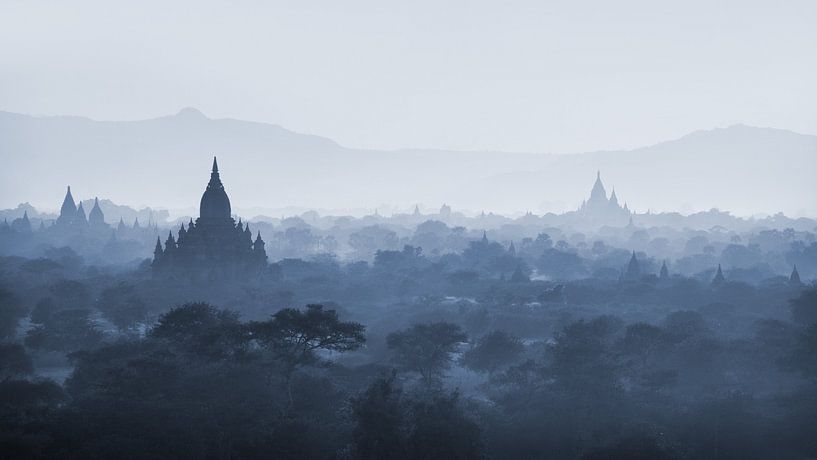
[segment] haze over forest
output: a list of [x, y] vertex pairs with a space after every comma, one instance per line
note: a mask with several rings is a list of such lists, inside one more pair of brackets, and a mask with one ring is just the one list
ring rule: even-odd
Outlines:
[[[817, 181], [812, 180], [817, 167], [817, 137], [776, 129], [735, 125], [727, 128], [696, 131], [681, 138], [632, 150], [594, 152], [569, 155], [475, 151], [471, 152], [408, 149], [388, 151], [352, 149], [324, 137], [293, 132], [281, 126], [230, 119], [212, 119], [196, 109], [186, 108], [174, 115], [142, 121], [95, 121], [80, 117], [34, 117], [0, 111], [0, 151], [9, 153], [0, 176], [0, 206], [12, 207], [23, 201], [54, 211], [67, 184], [84, 197], [101, 196], [119, 203], [180, 210], [174, 214], [190, 213], [197, 202], [201, 170], [213, 153], [219, 156], [239, 213], [249, 216], [309, 208], [361, 215], [379, 207], [381, 213], [410, 210], [418, 203], [422, 209], [437, 209], [443, 202], [466, 212], [490, 211], [515, 215], [530, 211], [539, 214], [577, 210], [598, 169], [632, 210], [693, 212], [717, 208], [742, 216], [782, 212], [790, 216], [814, 216], [817, 209]], [[784, 187], [778, 178], [787, 177]]]
[[0, 459], [530, 460], [817, 460], [817, 22], [817, 1], [652, 1], [318, 0], [40, 1], [0, 0]]

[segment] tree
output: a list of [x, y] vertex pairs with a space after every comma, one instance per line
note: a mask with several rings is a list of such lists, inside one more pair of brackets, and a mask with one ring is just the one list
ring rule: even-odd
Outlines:
[[23, 346], [17, 343], [0, 343], [0, 381], [6, 380], [12, 378], [20, 378], [29, 375], [33, 372], [33, 364], [31, 359], [26, 352]]
[[292, 308], [286, 308], [279, 311], [268, 321], [250, 323], [249, 327], [253, 339], [269, 350], [293, 368], [305, 364], [315, 362], [317, 358], [317, 350], [344, 352], [357, 349], [365, 343], [364, 326], [358, 323], [340, 321], [335, 310], [324, 310], [324, 306], [319, 304], [309, 304], [304, 311]]
[[812, 378], [817, 377], [817, 324], [813, 324], [807, 328], [798, 338], [794, 347], [790, 352], [788, 357], [784, 361], [787, 367], [791, 369], [799, 372], [805, 376]]
[[127, 283], [122, 282], [117, 285], [103, 290], [97, 302], [97, 309], [101, 311], [120, 331], [125, 331], [147, 321], [147, 309], [144, 303], [138, 295], [135, 288]]
[[407, 440], [408, 452], [408, 458], [437, 459], [443, 460], [456, 459], [475, 459], [483, 457], [483, 449], [480, 430], [478, 425], [467, 417], [460, 406], [458, 393], [455, 392], [449, 395], [439, 395], [434, 397], [429, 401], [417, 401], [412, 408], [412, 427]]
[[362, 395], [352, 399], [352, 411], [356, 423], [353, 434], [357, 457], [364, 460], [372, 460], [405, 458], [405, 448], [402, 433], [405, 429], [405, 416], [401, 401], [402, 391], [395, 383], [395, 375], [385, 378], [380, 378], [374, 381]]
[[502, 368], [512, 365], [524, 350], [524, 346], [519, 338], [508, 334], [502, 331], [494, 331], [479, 339], [474, 347], [464, 353], [460, 361], [461, 364], [470, 369], [477, 372], [483, 372], [492, 374]]
[[802, 325], [809, 325], [817, 323], [817, 290], [811, 290], [803, 291], [796, 299], [790, 300], [790, 305], [792, 316], [794, 321]]
[[514, 271], [511, 276], [510, 281], [513, 283], [526, 283], [530, 282], [530, 277], [522, 267], [521, 265], [517, 265], [516, 269]]
[[36, 275], [40, 276], [47, 272], [63, 268], [61, 264], [53, 260], [46, 258], [40, 258], [27, 261], [20, 265], [20, 269]]
[[667, 343], [667, 335], [664, 330], [659, 327], [644, 323], [635, 323], [627, 327], [624, 336], [619, 344], [622, 351], [625, 355], [634, 357], [642, 367], [647, 365], [648, 361], [661, 347]]
[[22, 306], [18, 298], [10, 291], [0, 287], [0, 339], [4, 339], [15, 336], [20, 319], [25, 315], [25, 310]]
[[185, 351], [213, 358], [224, 358], [242, 353], [248, 344], [248, 337], [236, 313], [228, 310], [221, 310], [209, 304], [200, 302], [186, 304], [172, 309], [160, 317], [156, 326], [148, 333], [151, 337], [166, 340], [176, 345]]
[[103, 334], [90, 319], [91, 311], [86, 309], [69, 309], [53, 313], [47, 322], [31, 329], [27, 332], [25, 340], [26, 345], [32, 348], [52, 351], [71, 352], [92, 347], [98, 344], [103, 339]]
[[70, 309], [87, 308], [90, 301], [90, 292], [87, 286], [80, 282], [72, 280], [60, 280], [50, 286], [49, 290], [52, 295], [63, 308]]
[[587, 397], [599, 395], [618, 387], [618, 366], [613, 357], [611, 346], [614, 335], [622, 326], [623, 321], [617, 317], [601, 316], [589, 321], [581, 320], [568, 325], [556, 336], [556, 344], [549, 349], [550, 361], [548, 371], [562, 390], [572, 394]]
[[669, 335], [679, 340], [706, 335], [709, 331], [705, 320], [701, 314], [695, 311], [685, 310], [670, 313], [664, 320], [664, 326]]
[[458, 325], [445, 322], [433, 322], [435, 323], [417, 324], [405, 330], [391, 333], [387, 337], [387, 347], [393, 350], [395, 362], [401, 367], [409, 371], [418, 372], [427, 384], [441, 377], [443, 371], [449, 368], [451, 363], [451, 353], [455, 350], [456, 344], [467, 340], [467, 335], [463, 333]]
[[320, 350], [339, 352], [345, 352], [359, 349], [365, 342], [365, 326], [355, 322], [342, 322], [335, 310], [325, 310], [322, 304], [309, 304], [304, 311], [291, 308], [282, 309], [269, 320], [261, 322], [252, 322], [248, 326], [250, 336], [284, 366], [283, 370], [289, 395], [290, 407], [293, 402], [291, 388], [292, 375], [298, 367], [320, 361], [316, 353]]
[[483, 457], [483, 448], [479, 426], [463, 412], [458, 392], [447, 394], [435, 392], [424, 398], [411, 399], [404, 396], [392, 377], [378, 379], [359, 397], [351, 400], [356, 424], [353, 434], [356, 458], [367, 459], [398, 459], [411, 458], [434, 459], [474, 459]]
[[37, 324], [44, 324], [50, 321], [51, 316], [59, 310], [52, 297], [46, 297], [39, 300], [32, 311], [30, 317], [31, 322]]

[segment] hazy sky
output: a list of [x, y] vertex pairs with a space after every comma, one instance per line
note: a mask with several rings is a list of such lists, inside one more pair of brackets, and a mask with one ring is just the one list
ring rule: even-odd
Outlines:
[[296, 131], [326, 135], [347, 146], [374, 148], [421, 147], [559, 152], [635, 147], [679, 136], [693, 130], [742, 123], [816, 133], [817, 116], [817, 1], [496, 1], [239, 1], [221, 2], [0, 0], [0, 110], [36, 114], [76, 114], [104, 120], [142, 119], [174, 113], [184, 106], [195, 106], [211, 117], [228, 117], [276, 123]]

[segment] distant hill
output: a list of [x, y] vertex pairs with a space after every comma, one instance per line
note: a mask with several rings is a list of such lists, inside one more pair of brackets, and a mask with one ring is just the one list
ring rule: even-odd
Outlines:
[[228, 119], [210, 119], [197, 110], [189, 108], [171, 116], [139, 121], [95, 121], [78, 117], [40, 117], [0, 112], [0, 154], [5, 165], [0, 170], [0, 207], [12, 207], [24, 201], [52, 209], [58, 208], [69, 183], [78, 200], [99, 196], [136, 206], [195, 208], [207, 180], [212, 155], [218, 155], [224, 181], [235, 208], [282, 208], [288, 206], [332, 208], [376, 207], [384, 203], [408, 208], [419, 202], [435, 208], [445, 202], [459, 209], [517, 212], [531, 210], [539, 213], [574, 209], [588, 193], [598, 168], [607, 186], [615, 184], [618, 197], [636, 210], [656, 209], [697, 210], [718, 207], [740, 214], [785, 212], [796, 215], [817, 215], [817, 137], [780, 130], [742, 126], [696, 132], [677, 140], [635, 150], [567, 155], [491, 152], [460, 152], [425, 150], [380, 151], [348, 149], [325, 137], [296, 133], [276, 125]]
[[[608, 192], [615, 186], [618, 199], [628, 203], [631, 208], [643, 213], [648, 210], [688, 212], [716, 207], [740, 215], [784, 213], [788, 215], [817, 216], [817, 136], [804, 135], [784, 130], [737, 125], [726, 128], [694, 132], [679, 139], [633, 150], [589, 153], [563, 156], [540, 170], [495, 175], [485, 180], [476, 181], [468, 190], [502, 190], [509, 195], [520, 196], [533, 190], [546, 190], [552, 193], [550, 200], [571, 206], [570, 197], [585, 197], [589, 192], [595, 170], [600, 169]], [[546, 193], [541, 196], [544, 201], [549, 199]], [[486, 207], [496, 204], [487, 200]]]

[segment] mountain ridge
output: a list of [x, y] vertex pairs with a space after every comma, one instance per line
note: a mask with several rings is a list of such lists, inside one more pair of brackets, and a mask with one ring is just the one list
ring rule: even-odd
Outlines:
[[[41, 205], [58, 201], [66, 184], [79, 185], [78, 192], [109, 196], [117, 201], [181, 208], [198, 202], [211, 155], [218, 155], [231, 197], [239, 206], [352, 208], [385, 204], [408, 207], [418, 202], [437, 207], [444, 202], [463, 208], [511, 212], [528, 209], [544, 213], [575, 209], [588, 192], [598, 168], [607, 184], [615, 185], [620, 198], [633, 208], [693, 211], [718, 207], [743, 215], [783, 211], [793, 215], [814, 215], [817, 210], [817, 188], [804, 172], [817, 171], [817, 136], [780, 129], [741, 125], [694, 131], [678, 138], [628, 150], [609, 150], [574, 154], [444, 150], [413, 148], [386, 150], [348, 148], [327, 137], [295, 132], [275, 124], [225, 118], [211, 119], [196, 108], [185, 108], [170, 116], [130, 121], [100, 121], [74, 116], [36, 116], [0, 111], [0, 151], [12, 168], [0, 173], [2, 195], [6, 200], [0, 206], [14, 206], [14, 202], [29, 201]], [[787, 177], [785, 188], [778, 185], [779, 177]], [[36, 177], [39, 188], [25, 177]], [[151, 187], [145, 187], [142, 178], [149, 178]], [[756, 196], [753, 203], [740, 198]]]

